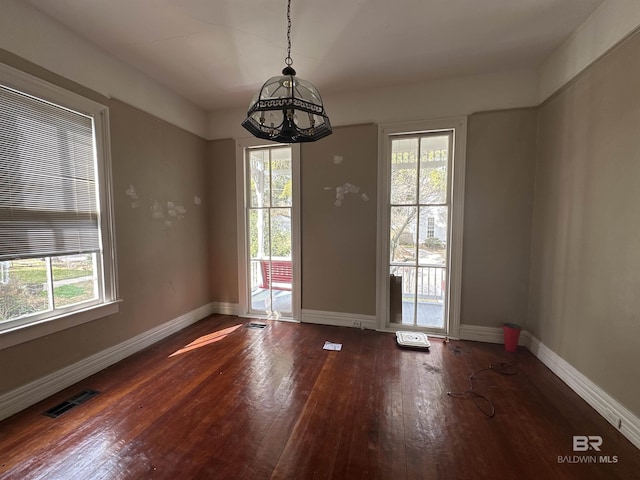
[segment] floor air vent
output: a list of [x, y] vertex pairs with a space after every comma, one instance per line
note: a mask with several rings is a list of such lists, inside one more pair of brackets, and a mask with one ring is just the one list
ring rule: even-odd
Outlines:
[[263, 329], [267, 327], [267, 324], [263, 323], [255, 322], [251, 322], [246, 324], [246, 327], [249, 328], [259, 329]]
[[42, 414], [52, 418], [56, 418], [90, 399], [100, 392], [93, 390], [84, 390], [71, 398], [50, 409]]

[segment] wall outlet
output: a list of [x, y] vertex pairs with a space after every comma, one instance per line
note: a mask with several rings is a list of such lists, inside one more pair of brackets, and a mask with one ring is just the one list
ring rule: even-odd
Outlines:
[[363, 328], [362, 322], [354, 320], [352, 324], [353, 327], [359, 328]]

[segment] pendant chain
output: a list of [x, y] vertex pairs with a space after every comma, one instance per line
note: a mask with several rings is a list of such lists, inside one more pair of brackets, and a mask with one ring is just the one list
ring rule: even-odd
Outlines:
[[288, 66], [291, 66], [293, 62], [291, 56], [291, 12], [290, 14], [291, 8], [291, 0], [288, 0], [287, 15], [287, 20], [288, 24], [287, 31], [287, 44], [288, 42], [287, 56], [284, 63]]

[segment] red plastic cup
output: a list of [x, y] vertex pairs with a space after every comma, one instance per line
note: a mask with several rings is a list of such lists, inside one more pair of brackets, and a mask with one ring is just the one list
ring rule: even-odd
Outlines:
[[505, 350], [509, 352], [516, 352], [517, 350], [519, 337], [521, 328], [519, 325], [510, 323], [503, 324], [504, 338], [504, 342]]

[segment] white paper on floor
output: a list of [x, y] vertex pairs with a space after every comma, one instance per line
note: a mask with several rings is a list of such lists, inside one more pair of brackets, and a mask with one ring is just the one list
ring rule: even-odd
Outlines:
[[336, 351], [340, 351], [342, 347], [342, 344], [338, 343], [334, 343], [327, 341], [325, 341], [325, 343], [322, 349]]

